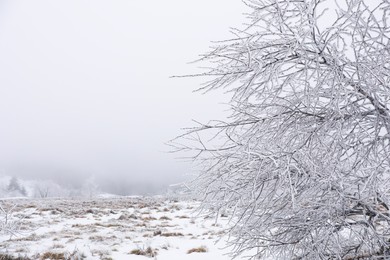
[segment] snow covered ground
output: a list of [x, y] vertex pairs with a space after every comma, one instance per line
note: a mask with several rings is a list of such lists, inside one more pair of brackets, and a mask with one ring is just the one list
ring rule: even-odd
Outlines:
[[172, 201], [161, 198], [139, 197], [124, 197], [120, 198], [102, 198], [85, 200], [75, 199], [9, 199], [0, 201], [1, 205], [6, 209], [10, 209], [13, 205], [17, 205], [10, 220], [20, 224], [20, 232], [11, 238], [9, 234], [0, 234], [0, 260], [2, 255], [25, 257], [30, 259], [149, 259], [167, 260], [184, 259], [194, 259], [211, 260], [232, 259], [227, 253], [231, 250], [226, 247], [225, 228], [227, 228], [228, 217], [220, 217], [216, 223], [215, 218], [210, 218], [195, 211], [199, 203], [192, 201]]

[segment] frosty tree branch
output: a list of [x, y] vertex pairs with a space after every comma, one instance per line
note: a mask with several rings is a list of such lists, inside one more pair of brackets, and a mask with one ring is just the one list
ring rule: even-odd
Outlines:
[[221, 42], [201, 59], [212, 65], [206, 73], [210, 78], [200, 90], [205, 92], [222, 87], [232, 93], [230, 121], [202, 124], [190, 130], [172, 143], [177, 149], [195, 152], [193, 157], [205, 167], [196, 181], [205, 204], [217, 210], [224, 206], [234, 210], [232, 233], [236, 238], [233, 242], [237, 255], [250, 249], [257, 249], [256, 257], [271, 256], [277, 259], [343, 259], [383, 257], [390, 255], [389, 189], [390, 181], [390, 54], [390, 1], [346, 0], [342, 1], [326, 0], [248, 0], [244, 2], [253, 10], [244, 30], [235, 30], [235, 39]]
[[0, 203], [0, 232], [7, 234], [11, 237], [16, 236], [21, 233], [20, 232], [21, 223], [21, 219], [17, 218], [15, 218], [14, 214], [14, 210], [16, 206], [17, 205], [13, 205], [9, 210], [5, 209]]

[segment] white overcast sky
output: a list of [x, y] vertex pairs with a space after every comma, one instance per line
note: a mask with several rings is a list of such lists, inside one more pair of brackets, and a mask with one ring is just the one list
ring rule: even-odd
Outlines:
[[59, 180], [80, 180], [93, 174], [101, 184], [111, 184], [120, 188], [129, 183], [154, 186], [179, 181], [189, 170], [189, 165], [176, 161], [173, 155], [164, 153], [168, 148], [163, 144], [180, 133], [180, 128], [191, 126], [191, 119], [205, 121], [222, 116], [224, 107], [218, 104], [225, 101], [222, 94], [201, 95], [192, 91], [198, 87], [202, 79], [173, 79], [169, 76], [193, 73], [196, 67], [187, 63], [207, 51], [211, 41], [230, 38], [229, 27], [239, 26], [245, 21], [242, 13], [248, 10], [240, 0], [109, 0], [66, 0], [58, 1], [0, 0], [0, 173], [34, 178], [50, 177]]

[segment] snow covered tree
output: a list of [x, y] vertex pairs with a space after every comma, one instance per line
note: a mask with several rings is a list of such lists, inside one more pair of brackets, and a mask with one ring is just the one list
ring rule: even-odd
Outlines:
[[93, 198], [97, 196], [95, 195], [98, 195], [99, 189], [99, 187], [94, 176], [90, 176], [90, 177], [86, 179], [81, 189], [81, 193], [83, 197]]
[[14, 196], [18, 196], [22, 195], [23, 196], [27, 196], [27, 193], [24, 187], [19, 182], [18, 178], [16, 177], [12, 177], [7, 188], [7, 191]]
[[209, 79], [199, 91], [207, 91], [223, 87], [231, 96], [231, 115], [227, 119], [200, 124], [183, 135], [181, 141], [174, 140], [176, 149], [197, 152], [192, 156], [204, 167], [196, 181], [204, 206], [218, 210], [228, 207], [232, 212], [232, 225], [230, 232], [236, 254], [250, 251], [254, 257], [277, 259], [386, 259], [390, 257], [390, 28], [390, 1], [383, 0], [245, 0], [245, 4], [251, 9], [247, 23], [243, 29], [233, 29], [234, 39], [221, 41], [200, 59], [211, 66], [203, 75]]
[[68, 196], [69, 192], [69, 190], [63, 187], [55, 182], [51, 180], [38, 180], [34, 183], [33, 188], [33, 196], [36, 198], [60, 197], [64, 197]]
[[41, 181], [39, 182], [37, 182], [34, 187], [34, 197], [39, 198], [46, 198], [48, 197], [50, 193], [50, 189], [51, 185], [50, 186], [49, 182]]

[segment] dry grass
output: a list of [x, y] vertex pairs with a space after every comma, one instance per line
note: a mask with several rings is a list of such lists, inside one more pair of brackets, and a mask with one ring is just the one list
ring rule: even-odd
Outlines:
[[170, 220], [172, 219], [166, 216], [162, 216], [161, 218], [160, 216], [160, 220]]
[[103, 236], [97, 235], [95, 236], [91, 236], [90, 235], [89, 240], [95, 242], [100, 242], [105, 241], [105, 238]]
[[[179, 237], [184, 236], [184, 234], [180, 232], [168, 232], [164, 233], [160, 230], [157, 230], [153, 232], [153, 236], [157, 236], [170, 237]], [[172, 226], [167, 226], [170, 227], [174, 227]]]
[[18, 256], [19, 257], [10, 256], [12, 255], [2, 254], [0, 252], [0, 260], [30, 260], [30, 258]]
[[179, 232], [178, 232], [173, 232], [169, 233], [161, 233], [160, 236], [169, 237], [185, 236], [181, 233]]
[[158, 230], [154, 231], [153, 235], [155, 236], [163, 234], [162, 233], [162, 231], [161, 230]]
[[[0, 260], [69, 260], [86, 259], [84, 254], [68, 252], [65, 246], [66, 243], [81, 245], [81, 249], [101, 259], [112, 259], [111, 253], [117, 249], [129, 240], [140, 239], [140, 243], [154, 239], [166, 237], [166, 241], [187, 237], [190, 239], [191, 235], [181, 229], [184, 224], [188, 224], [184, 219], [194, 220], [185, 212], [172, 212], [182, 207], [164, 201], [160, 203], [144, 203], [137, 199], [122, 199], [113, 201], [103, 199], [98, 201], [66, 200], [27, 201], [23, 211], [17, 213], [25, 216], [31, 216], [30, 230], [37, 230], [41, 226], [37, 224], [57, 226], [57, 223], [69, 223], [66, 229], [59, 231], [51, 231], [44, 234], [29, 232], [24, 235], [13, 239], [12, 243], [7, 241], [1, 248], [7, 248], [7, 252], [0, 253]], [[158, 257], [172, 246], [149, 247], [149, 242], [139, 249], [135, 249], [129, 252], [132, 248], [127, 249], [129, 259], [132, 255], [138, 255], [150, 258]], [[30, 250], [30, 246], [18, 247], [19, 244], [33, 245], [38, 243], [43, 245], [39, 253]], [[111, 249], [104, 253], [99, 245], [117, 245]], [[88, 243], [90, 247], [86, 248], [82, 244]], [[182, 253], [186, 254], [188, 247]], [[124, 236], [125, 231], [130, 235]], [[103, 218], [109, 214], [109, 218]], [[182, 221], [175, 221], [182, 218]]]
[[96, 223], [93, 225], [100, 227], [108, 228], [117, 227], [123, 227], [123, 225], [115, 223]]
[[187, 252], [187, 254], [196, 253], [203, 253], [207, 252], [207, 248], [203, 246], [201, 246], [201, 247], [189, 249]]
[[150, 247], [146, 248], [145, 250], [141, 249], [135, 249], [129, 252], [131, 253], [128, 254], [139, 255], [140, 255], [148, 257], [155, 257], [157, 255], [157, 251], [153, 249]]
[[35, 259], [44, 260], [81, 260], [86, 258], [84, 254], [80, 254], [76, 249], [73, 253], [59, 253], [48, 251], [42, 254], [38, 254], [33, 256], [30, 258], [26, 256], [20, 256], [20, 255], [16, 257], [11, 255], [5, 254], [1, 254], [0, 252], [0, 260], [37, 260]]
[[54, 260], [66, 260], [65, 255], [64, 253], [57, 253], [51, 252], [47, 252], [43, 254], [40, 258], [42, 260], [47, 260], [45, 259]]
[[151, 221], [156, 220], [156, 218], [149, 216], [145, 217], [143, 217], [142, 220], [145, 221]]
[[59, 249], [66, 247], [63, 245], [58, 243], [54, 243], [52, 246], [52, 249], [58, 249], [61, 248]]

